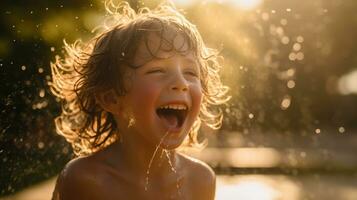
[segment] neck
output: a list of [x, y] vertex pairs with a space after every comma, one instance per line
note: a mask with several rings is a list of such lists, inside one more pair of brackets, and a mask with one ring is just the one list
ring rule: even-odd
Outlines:
[[147, 176], [154, 178], [166, 177], [168, 174], [172, 174], [175, 170], [177, 159], [176, 160], [177, 155], [175, 150], [166, 150], [160, 147], [160, 144], [153, 145], [148, 142], [138, 138], [136, 138], [136, 134], [130, 133], [128, 134], [122, 134], [121, 140], [117, 141], [115, 145], [122, 164], [125, 163], [126, 167], [140, 177], [138, 178], [147, 178]]

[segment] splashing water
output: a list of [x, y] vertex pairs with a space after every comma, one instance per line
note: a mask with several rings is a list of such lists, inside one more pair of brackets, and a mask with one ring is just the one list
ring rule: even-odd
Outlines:
[[[149, 182], [150, 170], [154, 159], [156, 155], [158, 150], [162, 143], [169, 133], [169, 131], [168, 130], [157, 145], [153, 154], [151, 158], [146, 172], [146, 176], [145, 191], [148, 191]], [[177, 172], [171, 160], [170, 153], [171, 152], [165, 149], [163, 150], [162, 150], [160, 155], [160, 159], [162, 159], [164, 153], [167, 158], [168, 163], [170, 166], [171, 171], [177, 174]], [[178, 177], [176, 180], [176, 184], [177, 194], [179, 196], [181, 196], [180, 185]], [[160, 163], [159, 165], [161, 165]]]
[[128, 124], [128, 128], [133, 126], [135, 123], [135, 118], [131, 116], [129, 121]]
[[146, 176], [145, 191], [148, 191], [149, 179], [150, 171], [153, 160], [154, 159], [157, 152], [163, 141], [169, 133], [169, 131], [167, 131], [163, 137], [162, 137], [160, 141], [157, 145], [153, 154], [151, 158], [146, 172]]
[[[164, 150], [166, 156], [168, 160], [169, 165], [170, 165], [172, 172], [175, 172], [173, 173], [177, 174], [177, 172], [171, 161], [170, 154], [170, 152], [166, 150]], [[179, 180], [177, 177], [176, 182], [176, 187], [178, 196], [181, 196], [181, 192], [180, 187]]]
[[169, 166], [170, 164], [171, 171], [175, 173], [176, 175], [176, 170], [173, 165], [171, 161], [170, 154], [170, 152], [165, 149], [166, 150], [162, 150], [164, 151], [166, 156], [168, 160]]

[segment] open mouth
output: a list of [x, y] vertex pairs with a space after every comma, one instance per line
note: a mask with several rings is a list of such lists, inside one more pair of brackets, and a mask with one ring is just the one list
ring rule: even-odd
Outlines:
[[155, 110], [160, 119], [164, 121], [170, 128], [180, 128], [183, 124], [186, 118], [188, 111], [187, 106], [181, 105], [168, 105], [166, 106], [162, 106]]

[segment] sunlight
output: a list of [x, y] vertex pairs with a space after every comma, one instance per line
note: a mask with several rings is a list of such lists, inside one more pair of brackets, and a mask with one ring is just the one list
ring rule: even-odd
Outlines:
[[262, 2], [262, 0], [233, 0], [232, 2], [238, 7], [245, 10], [251, 10], [259, 6]]
[[282, 161], [281, 159], [281, 155], [276, 149], [272, 148], [213, 148], [207, 148], [200, 152], [190, 151], [186, 152], [194, 157], [198, 158], [206, 162], [211, 163], [219, 163], [223, 166], [244, 167], [259, 167], [264, 168], [275, 167], [279, 165]]
[[338, 82], [338, 88], [341, 94], [346, 95], [354, 93], [356, 94], [357, 92], [357, 70], [356, 70], [349, 73], [348, 74], [341, 77]]
[[239, 198], [242, 199], [251, 199], [268, 200], [272, 200], [277, 198], [277, 192], [272, 188], [268, 185], [264, 183], [256, 181], [248, 181], [240, 183], [239, 183], [235, 185], [226, 185], [221, 187], [218, 194], [219, 198], [218, 199], [226, 200]]
[[299, 199], [299, 190], [298, 186], [286, 177], [282, 176], [273, 176], [269, 177], [260, 175], [238, 175], [234, 176], [218, 176], [217, 185], [216, 200], [234, 200], [238, 199], [251, 200], [265, 200], [288, 199], [295, 200]]
[[[238, 8], [245, 10], [252, 10], [256, 8], [261, 4], [263, 0], [208, 0], [205, 2], [215, 2], [225, 4], [232, 4]], [[183, 6], [187, 6], [196, 2], [197, 1], [181, 0], [174, 0], [175, 3]]]

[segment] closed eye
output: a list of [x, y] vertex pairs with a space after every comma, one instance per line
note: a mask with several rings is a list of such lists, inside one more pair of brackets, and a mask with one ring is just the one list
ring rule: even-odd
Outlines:
[[162, 69], [155, 69], [151, 70], [145, 73], [148, 74], [161, 73], [162, 73], [166, 72]]
[[186, 71], [185, 74], [187, 74], [191, 76], [198, 77], [198, 73], [195, 71]]

